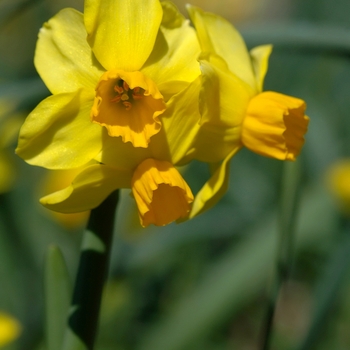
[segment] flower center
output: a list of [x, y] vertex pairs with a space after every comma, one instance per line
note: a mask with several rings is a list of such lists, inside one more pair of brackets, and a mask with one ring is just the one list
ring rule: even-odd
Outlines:
[[119, 79], [116, 83], [113, 88], [113, 93], [114, 91], [115, 95], [110, 101], [112, 102], [119, 103], [123, 104], [125, 108], [128, 112], [132, 107], [132, 102], [135, 100], [139, 100], [143, 98], [145, 90], [140, 87], [135, 87], [134, 89], [130, 89], [130, 88], [126, 81]]
[[96, 93], [90, 115], [91, 121], [105, 127], [110, 137], [121, 137], [123, 142], [131, 142], [134, 147], [138, 147], [147, 148], [151, 137], [159, 132], [161, 128], [161, 123], [159, 116], [167, 109], [162, 95], [153, 81], [142, 73], [138, 71], [132, 72], [128, 72], [121, 70], [112, 70], [104, 73], [101, 77], [95, 89]]

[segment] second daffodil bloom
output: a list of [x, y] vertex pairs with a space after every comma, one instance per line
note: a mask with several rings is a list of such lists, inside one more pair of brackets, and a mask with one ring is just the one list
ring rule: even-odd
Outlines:
[[[46, 23], [40, 31], [35, 54], [35, 65], [39, 74], [53, 95], [41, 102], [28, 117], [23, 126], [20, 134], [17, 153], [29, 163], [52, 169], [65, 169], [79, 167], [112, 151], [104, 146], [111, 143], [110, 139], [118, 139], [137, 148], [147, 148], [151, 140], [162, 128], [161, 119], [167, 115], [169, 99], [184, 89], [191, 82], [201, 74], [197, 60], [200, 49], [194, 30], [171, 3], [166, 1], [161, 3], [157, 0], [102, 0], [85, 0], [84, 14], [72, 9], [64, 9]], [[107, 158], [114, 158], [112, 154]]]
[[263, 83], [268, 65], [268, 59], [272, 49], [271, 45], [260, 46], [248, 51], [242, 38], [235, 28], [226, 20], [216, 15], [204, 12], [197, 8], [188, 6], [189, 13], [195, 27], [202, 51], [200, 58], [202, 77], [199, 106], [201, 114], [200, 127], [193, 148], [197, 159], [214, 164], [212, 168], [213, 176], [196, 196], [191, 216], [195, 216], [216, 203], [226, 190], [228, 185], [228, 170], [229, 160], [244, 146], [261, 155], [283, 160], [295, 160], [301, 150], [309, 120], [305, 115], [306, 103], [301, 99], [270, 91], [263, 92]]

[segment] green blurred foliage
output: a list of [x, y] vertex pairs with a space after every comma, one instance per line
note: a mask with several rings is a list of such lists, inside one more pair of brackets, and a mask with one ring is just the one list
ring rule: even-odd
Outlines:
[[[231, 179], [229, 191], [216, 207], [192, 221], [162, 228], [140, 229], [134, 204], [127, 191], [123, 192], [118, 212], [109, 280], [104, 293], [100, 329], [96, 349], [189, 350], [257, 349], [261, 341], [261, 332], [276, 260], [282, 163], [243, 150], [231, 161]], [[301, 200], [298, 210], [296, 251], [290, 281], [285, 285], [278, 301], [271, 349], [350, 349], [350, 262], [349, 223], [339, 212], [324, 185], [324, 172], [337, 159], [350, 156], [350, 100], [348, 96], [350, 78], [348, 1], [292, 0], [287, 4], [290, 11], [281, 17], [268, 14], [267, 9], [272, 9], [274, 1], [266, 1], [260, 18], [256, 13], [247, 24], [242, 17], [240, 21], [249, 46], [274, 42], [275, 48], [271, 58], [265, 88], [306, 99], [311, 122], [300, 161], [302, 167]], [[68, 230], [37, 202], [47, 174], [45, 170], [29, 166], [14, 155], [15, 137], [6, 148], [17, 174], [13, 188], [0, 196], [0, 309], [14, 316], [21, 322], [23, 329], [21, 337], [5, 349], [44, 349], [44, 305], [43, 292], [44, 258], [50, 244], [61, 247], [72, 282], [76, 271], [83, 224]], [[18, 0], [0, 0], [0, 98], [11, 102], [11, 107], [0, 120], [10, 120], [14, 114], [26, 115], [48, 92], [37, 75], [32, 62], [38, 30], [42, 24], [61, 8], [68, 6], [82, 9], [82, 1]], [[194, 162], [185, 171], [192, 188], [199, 189], [207, 176], [207, 167]], [[301, 37], [320, 44], [311, 50], [307, 43], [285, 38], [278, 28], [285, 23], [293, 34], [303, 29]], [[337, 45], [345, 48], [335, 50], [332, 42], [327, 43], [321, 33], [329, 28], [337, 34]], [[209, 2], [202, 5], [208, 11]], [[258, 33], [267, 33], [263, 39]]]

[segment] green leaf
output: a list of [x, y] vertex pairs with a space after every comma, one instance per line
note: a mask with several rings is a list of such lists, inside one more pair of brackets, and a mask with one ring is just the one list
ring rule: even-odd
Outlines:
[[46, 317], [46, 330], [47, 350], [61, 350], [63, 341], [64, 333], [68, 316], [71, 296], [71, 283], [63, 256], [60, 250], [57, 246], [51, 246], [48, 250], [45, 269], [45, 295]]
[[72, 331], [70, 328], [66, 328], [65, 334], [64, 337], [64, 345], [62, 349], [67, 350], [85, 350], [89, 349], [87, 347], [79, 337], [74, 333]]

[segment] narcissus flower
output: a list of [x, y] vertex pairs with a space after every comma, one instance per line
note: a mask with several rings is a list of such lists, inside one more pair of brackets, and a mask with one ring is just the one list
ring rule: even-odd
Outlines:
[[[191, 138], [191, 127], [187, 130], [186, 125], [198, 122], [197, 104], [188, 107], [188, 98], [198, 94], [200, 68], [197, 58], [201, 50], [194, 30], [171, 2], [154, 0], [139, 1], [135, 0], [85, 0], [84, 14], [72, 9], [63, 9], [40, 30], [35, 56], [35, 65], [40, 75], [53, 95], [41, 102], [27, 118], [20, 132], [17, 154], [31, 164], [55, 170], [66, 170], [82, 168], [69, 187], [40, 199], [43, 205], [52, 210], [65, 213], [82, 212], [96, 207], [115, 189], [132, 188], [138, 205], [142, 224], [163, 225], [188, 215], [193, 198], [190, 190], [174, 166], [183, 163]], [[158, 212], [170, 203], [176, 203], [176, 209], [172, 205], [163, 213]], [[152, 185], [146, 181], [149, 177], [153, 178]], [[142, 183], [146, 192], [141, 191]]]
[[196, 196], [190, 217], [197, 215], [216, 203], [226, 190], [228, 185], [229, 160], [244, 146], [257, 153], [266, 156], [282, 160], [295, 160], [301, 150], [309, 120], [305, 113], [306, 106], [304, 100], [274, 92], [263, 92], [263, 83], [268, 65], [268, 59], [272, 49], [271, 45], [259, 46], [249, 52], [241, 36], [229, 22], [222, 18], [194, 7], [188, 6], [189, 13], [196, 29], [202, 52], [200, 58], [202, 77], [199, 105], [201, 116], [200, 126], [193, 144], [192, 151], [194, 157], [202, 161], [212, 163], [212, 176]]
[[193, 84], [189, 84], [185, 89], [169, 100], [167, 111], [162, 119], [162, 128], [159, 133], [153, 136], [148, 148], [135, 148], [129, 143], [123, 143], [121, 139], [109, 138], [104, 146], [107, 152], [101, 152], [97, 158], [82, 168], [69, 186], [41, 198], [40, 202], [48, 209], [63, 213], [76, 213], [95, 208], [112, 192], [117, 189], [131, 188], [139, 211], [141, 225], [146, 226], [152, 223], [161, 226], [176, 220], [185, 219], [189, 215], [193, 198], [191, 191], [182, 176], [175, 167], [186, 163], [193, 159], [191, 150], [193, 138], [198, 130], [198, 103], [198, 94], [201, 78], [197, 78]]
[[109, 0], [86, 0], [84, 14], [72, 9], [64, 9], [46, 23], [40, 31], [35, 56], [35, 65], [41, 77], [53, 95], [41, 102], [28, 117], [21, 130], [18, 144], [17, 153], [30, 164], [41, 166], [51, 169], [68, 169], [83, 166], [92, 160], [111, 159], [115, 162], [115, 149], [126, 145], [122, 152], [126, 158], [129, 145], [141, 149], [147, 148], [152, 138], [162, 130], [162, 119], [169, 117], [169, 100], [183, 90], [201, 74], [197, 60], [200, 49], [194, 30], [185, 19], [170, 2], [165, 1], [161, 3], [157, 0], [125, 0], [121, 1]]
[[83, 170], [67, 188], [42, 198], [41, 203], [48, 208], [60, 212], [78, 212], [93, 208], [100, 204], [110, 193], [119, 188], [131, 188], [138, 208], [141, 225], [146, 227], [150, 224], [154, 224], [158, 226], [163, 226], [179, 219], [185, 218], [189, 214], [193, 200], [193, 196], [191, 191], [187, 184], [178, 171], [170, 162], [149, 158], [141, 162], [134, 171], [118, 169], [101, 164], [92, 165]]

